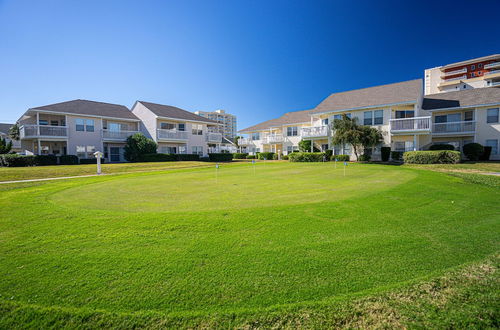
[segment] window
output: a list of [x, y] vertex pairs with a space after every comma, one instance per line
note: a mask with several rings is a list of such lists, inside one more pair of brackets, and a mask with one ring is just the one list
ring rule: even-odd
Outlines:
[[185, 124], [183, 123], [179, 123], [178, 126], [178, 130], [181, 131], [185, 131]]
[[192, 154], [203, 155], [203, 147], [201, 146], [192, 146]]
[[76, 126], [76, 131], [81, 131], [94, 132], [94, 120], [88, 119], [84, 119], [78, 118], [75, 120]]
[[46, 120], [44, 120], [40, 119], [39, 121], [39, 125], [48, 125], [48, 121]]
[[373, 112], [371, 111], [368, 111], [364, 112], [364, 119], [363, 124], [366, 125], [373, 125]]
[[175, 124], [171, 123], [166, 123], [162, 122], [161, 124], [160, 122], [160, 128], [162, 129], [171, 130], [175, 129]]
[[473, 70], [475, 70], [475, 65], [471, 65], [470, 69]]
[[465, 112], [464, 113], [464, 121], [473, 121], [473, 116], [474, 112], [472, 111], [467, 111]]
[[413, 118], [414, 116], [414, 111], [412, 110], [406, 110], [404, 111], [400, 110], [395, 111], [396, 119], [407, 118]]
[[326, 119], [322, 119], [322, 125], [327, 126], [329, 124], [329, 120], [327, 117]]
[[87, 154], [88, 158], [91, 158], [95, 155], [93, 155], [95, 152], [95, 146], [87, 146]]
[[334, 148], [334, 154], [337, 155], [341, 154], [341, 146], [339, 145], [335, 145]]
[[185, 146], [180, 146], [178, 147], [179, 151], [179, 154], [186, 154], [187, 152], [187, 147]]
[[260, 140], [260, 133], [256, 132], [258, 133], [252, 133], [251, 138], [253, 141], [258, 140]]
[[329, 146], [328, 144], [323, 144], [321, 145], [321, 149], [324, 153], [324, 151], [328, 150]]
[[478, 71], [478, 76], [480, 76], [482, 72], [480, 71]]
[[383, 115], [384, 111], [382, 110], [378, 110], [374, 111], [374, 125], [382, 125], [383, 123]]
[[471, 75], [471, 77], [475, 77], [475, 72], [472, 72]]
[[478, 67], [480, 70], [483, 66], [483, 65], [481, 62], [479, 65], [478, 63]]
[[287, 127], [287, 136], [297, 136], [298, 134], [298, 128], [296, 127]]
[[163, 146], [160, 148], [160, 152], [166, 154], [176, 154], [177, 152], [177, 147], [173, 146]]
[[77, 119], [75, 120], [76, 126], [76, 131], [84, 131], [85, 129], [85, 124], [83, 123], [85, 123], [83, 119]]
[[203, 135], [202, 125], [200, 124], [192, 124], [192, 135]]
[[340, 114], [336, 114], [335, 116], [334, 114], [334, 120], [340, 120], [341, 119], [341, 115]]
[[59, 124], [58, 120], [51, 120], [50, 123], [51, 126], [58, 126]]
[[86, 121], [85, 119], [86, 127], [86, 131], [89, 132], [94, 132], [94, 120], [87, 119]]
[[343, 150], [344, 152], [344, 154], [349, 155], [351, 154], [351, 146], [348, 144], [344, 144]]
[[498, 123], [499, 121], [499, 108], [492, 108], [487, 110], [487, 123]]
[[498, 153], [498, 140], [496, 139], [488, 139], [490, 140], [486, 140], [486, 146], [488, 146], [492, 147], [491, 154], [493, 155], [497, 155]]
[[77, 146], [76, 149], [77, 157], [80, 158], [84, 158], [86, 157], [85, 146]]
[[94, 158], [95, 146], [77, 146], [76, 149], [77, 157], [82, 158]]

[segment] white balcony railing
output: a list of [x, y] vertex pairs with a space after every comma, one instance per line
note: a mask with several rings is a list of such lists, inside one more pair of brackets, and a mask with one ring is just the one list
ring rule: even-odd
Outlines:
[[188, 140], [188, 132], [184, 131], [173, 130], [163, 129], [158, 129], [157, 132], [157, 138], [160, 140]]
[[284, 139], [282, 134], [274, 134], [273, 135], [269, 135], [265, 137], [264, 136], [263, 143], [266, 144], [271, 144], [282, 143]]
[[487, 76], [495, 74], [499, 74], [500, 72], [500, 70], [495, 70], [487, 72], [483, 75]]
[[253, 141], [251, 139], [247, 138], [242, 138], [238, 139], [238, 145], [243, 146], [253, 145]]
[[136, 131], [115, 131], [104, 129], [102, 131], [102, 135], [103, 139], [112, 140], [118, 140], [123, 141], [125, 140], [130, 136], [140, 132]]
[[445, 71], [443, 75], [442, 76], [443, 78], [446, 77], [453, 75], [464, 73], [467, 73], [467, 68], [462, 68], [462, 69], [446, 72]]
[[467, 75], [466, 74], [458, 77], [448, 78], [444, 77], [446, 78], [444, 78], [445, 82], [455, 81], [458, 80], [462, 80], [467, 79]]
[[488, 69], [500, 67], [500, 61], [492, 63], [491, 63], [484, 65], [484, 69]]
[[465, 133], [474, 133], [475, 131], [476, 121], [459, 121], [461, 122], [433, 123], [432, 134], [444, 134]]
[[65, 126], [38, 125], [37, 125], [24, 125], [20, 127], [20, 139], [27, 138], [48, 137], [52, 138], [61, 137], [65, 138], [68, 136], [67, 127]]
[[323, 126], [319, 126], [307, 127], [301, 128], [301, 136], [306, 138], [319, 137], [327, 137], [328, 135], [328, 126], [324, 125]]
[[206, 135], [206, 141], [210, 143], [221, 143], [222, 141], [222, 135], [221, 133], [209, 132]]
[[431, 127], [431, 116], [426, 116], [424, 117], [403, 118], [399, 119], [390, 119], [389, 123], [390, 127], [390, 131], [393, 133], [398, 132], [411, 132], [426, 131], [430, 131]]
[[491, 86], [500, 86], [500, 82], [493, 82], [492, 81]]

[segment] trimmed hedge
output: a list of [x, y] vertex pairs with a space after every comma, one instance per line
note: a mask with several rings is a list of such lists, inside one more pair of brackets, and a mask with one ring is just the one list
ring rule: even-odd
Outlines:
[[233, 155], [233, 159], [246, 159], [246, 158], [248, 155], [248, 153], [234, 153]]
[[289, 156], [287, 155], [283, 155], [282, 159], [285, 160], [289, 160]]
[[348, 155], [333, 155], [331, 159], [331, 160], [336, 161], [334, 160], [341, 161], [348, 161], [350, 160], [350, 156]]
[[490, 157], [492, 149], [492, 147], [490, 146], [483, 146], [484, 150], [483, 154], [480, 156], [479, 160], [486, 161], [488, 161]]
[[200, 155], [196, 154], [175, 154], [177, 162], [178, 161], [199, 161], [200, 159]]
[[364, 155], [360, 155], [358, 160], [361, 161], [369, 162], [371, 159], [371, 155], [367, 154], [362, 154]]
[[56, 165], [58, 164], [57, 157], [58, 156], [52, 155], [36, 155], [35, 158], [35, 165], [38, 166], [43, 166]]
[[434, 150], [451, 150], [451, 151], [455, 150], [454, 146], [449, 144], [434, 144], [429, 147], [429, 150], [433, 151]]
[[274, 155], [274, 153], [272, 152], [262, 152], [258, 153], [258, 159], [262, 160], [266, 159], [267, 160], [272, 160]]
[[139, 157], [138, 161], [141, 162], [161, 162], [176, 161], [177, 159], [176, 154], [171, 154], [155, 153], [151, 153], [149, 154], [144, 154]]
[[[79, 160], [80, 162], [80, 164], [97, 164], [97, 158], [83, 158]], [[101, 163], [105, 163], [105, 158], [101, 158]]]
[[246, 159], [256, 159], [257, 158], [256, 155], [250, 155], [246, 156]]
[[402, 160], [404, 152], [396, 151], [391, 151], [391, 156], [392, 160], [397, 161], [398, 161]]
[[410, 151], [404, 153], [403, 158], [405, 163], [416, 164], [452, 164], [460, 162], [460, 155], [461, 155], [459, 151], [441, 150], [437, 150], [435, 151]]
[[35, 164], [35, 156], [31, 155], [6, 154], [2, 154], [1, 156], [0, 154], [0, 166], [7, 167], [19, 167], [34, 166]]
[[79, 163], [78, 157], [74, 155], [63, 155], [59, 157], [59, 164], [62, 165], [75, 165]]
[[391, 151], [390, 147], [381, 147], [381, 158], [383, 162], [388, 162], [390, 157]]
[[208, 154], [210, 161], [215, 162], [228, 162], [232, 161], [233, 157], [234, 156], [230, 153], [210, 153]]
[[325, 151], [326, 158], [327, 160], [331, 160], [333, 155], [333, 150], [329, 149]]
[[477, 161], [484, 152], [484, 148], [481, 144], [475, 143], [468, 143], [463, 146], [463, 152], [468, 159], [472, 161]]
[[323, 161], [325, 157], [325, 153], [323, 152], [316, 152], [310, 153], [312, 152], [296, 152], [288, 155], [289, 157], [289, 161], [292, 162], [321, 162]]

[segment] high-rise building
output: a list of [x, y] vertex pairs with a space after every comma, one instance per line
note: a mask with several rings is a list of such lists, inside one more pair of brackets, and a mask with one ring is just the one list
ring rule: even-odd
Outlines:
[[221, 125], [217, 128], [217, 132], [222, 134], [225, 137], [232, 141], [233, 141], [236, 136], [237, 132], [237, 120], [236, 116], [225, 112], [224, 110], [216, 110], [212, 112], [202, 111], [196, 111], [195, 114], [215, 121]]
[[434, 94], [445, 92], [455, 91], [478, 88], [500, 86], [500, 53], [494, 55], [486, 56], [449, 64], [425, 70], [425, 95]]

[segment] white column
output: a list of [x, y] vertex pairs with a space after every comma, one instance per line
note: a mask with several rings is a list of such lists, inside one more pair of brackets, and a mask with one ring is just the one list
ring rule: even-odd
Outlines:
[[38, 146], [37, 154], [40, 155], [41, 155], [41, 143], [40, 139], [37, 139], [37, 148]]
[[39, 112], [36, 113], [36, 118], [37, 136], [40, 136], [40, 132], [39, 121]]
[[311, 139], [311, 147], [310, 151], [312, 154], [313, 151], [313, 147], [314, 141], [315, 140]]
[[417, 149], [417, 135], [414, 135], [413, 140], [414, 146], [413, 150], [416, 151]]

